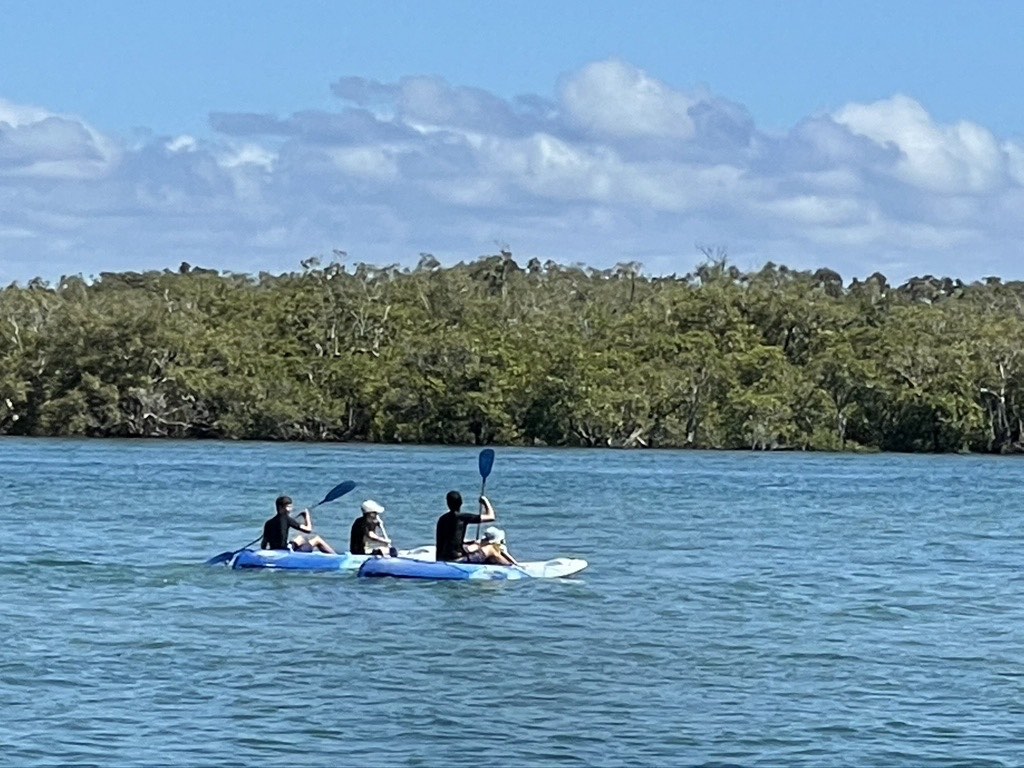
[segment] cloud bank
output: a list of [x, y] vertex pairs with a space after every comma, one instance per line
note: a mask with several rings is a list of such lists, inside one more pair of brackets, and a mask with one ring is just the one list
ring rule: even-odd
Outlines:
[[968, 121], [941, 125], [907, 94], [809, 116], [782, 135], [760, 131], [746, 108], [701, 88], [685, 93], [618, 59], [594, 62], [560, 79], [551, 98], [533, 95], [510, 99], [434, 77], [412, 76], [390, 84], [349, 76], [330, 84], [338, 109], [289, 115], [214, 113], [210, 137], [138, 135], [131, 138], [103, 136], [82, 119], [0, 100], [0, 282], [175, 266], [182, 261], [237, 272], [292, 271], [303, 258], [345, 250], [350, 261], [413, 264], [426, 251], [449, 263], [509, 247], [516, 255], [603, 267], [638, 260], [652, 273], [688, 272], [700, 259], [696, 246], [723, 248], [742, 268], [756, 268], [769, 259], [796, 268], [832, 267], [848, 279], [880, 270], [894, 280], [927, 273], [974, 279], [983, 275], [1024, 278], [1024, 146]]

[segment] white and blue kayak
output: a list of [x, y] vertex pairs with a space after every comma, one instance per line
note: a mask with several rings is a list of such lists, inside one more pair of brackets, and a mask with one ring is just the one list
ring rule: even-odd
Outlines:
[[452, 562], [439, 562], [400, 556], [392, 558], [370, 558], [360, 566], [357, 575], [361, 577], [387, 577], [411, 579], [493, 581], [538, 578], [562, 578], [578, 573], [587, 567], [587, 561], [582, 559], [560, 558], [544, 561], [524, 562], [514, 566]]
[[[289, 550], [256, 550], [244, 549], [235, 554], [228, 564], [233, 569], [269, 569], [303, 571], [355, 571], [367, 561], [377, 559], [391, 559], [348, 553], [329, 554], [320, 552], [297, 552]], [[411, 559], [433, 560], [435, 553], [434, 546], [425, 547], [399, 552], [402, 556]]]

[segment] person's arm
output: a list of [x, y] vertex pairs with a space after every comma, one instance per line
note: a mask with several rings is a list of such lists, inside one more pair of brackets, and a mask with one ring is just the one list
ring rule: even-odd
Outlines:
[[493, 522], [496, 518], [496, 514], [492, 505], [486, 496], [480, 496], [479, 500], [481, 509], [481, 513], [479, 516], [479, 522]]
[[499, 550], [500, 556], [506, 561], [504, 564], [512, 566], [518, 566], [519, 563], [503, 545]]
[[384, 536], [378, 534], [376, 530], [371, 530], [367, 532], [367, 538], [371, 539], [371, 540], [385, 544], [390, 545], [391, 541], [390, 539]]
[[479, 514], [468, 512], [459, 512], [458, 516], [460, 520], [468, 525], [471, 524], [478, 524], [487, 520]]
[[309, 533], [313, 530], [310, 513], [308, 509], [304, 509], [301, 514], [305, 517], [301, 523], [290, 516], [289, 517], [289, 527], [297, 529], [304, 533]]

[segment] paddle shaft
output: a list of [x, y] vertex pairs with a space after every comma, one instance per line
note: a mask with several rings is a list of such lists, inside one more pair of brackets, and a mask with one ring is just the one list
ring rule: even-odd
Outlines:
[[[483, 477], [482, 479], [480, 495], [483, 497], [485, 492], [486, 478], [487, 477]], [[478, 520], [476, 534], [476, 539], [479, 543], [480, 539], [480, 530], [481, 524]], [[482, 514], [481, 510], [478, 514]]]
[[262, 541], [262, 534], [252, 541], [242, 547], [239, 551], [246, 549], [254, 544]]
[[384, 537], [389, 540], [389, 553], [393, 556], [397, 553], [397, 549], [396, 549], [393, 541], [389, 535], [382, 519], [378, 518], [379, 520], [379, 525], [381, 532]]

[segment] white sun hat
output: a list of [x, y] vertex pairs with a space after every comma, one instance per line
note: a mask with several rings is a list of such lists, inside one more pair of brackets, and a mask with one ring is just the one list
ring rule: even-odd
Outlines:
[[482, 539], [490, 543], [501, 544], [505, 542], [505, 532], [501, 529], [495, 526], [488, 526], [483, 532]]
[[361, 510], [364, 514], [375, 513], [380, 514], [384, 512], [385, 508], [377, 502], [371, 499], [368, 499], [361, 503]]

